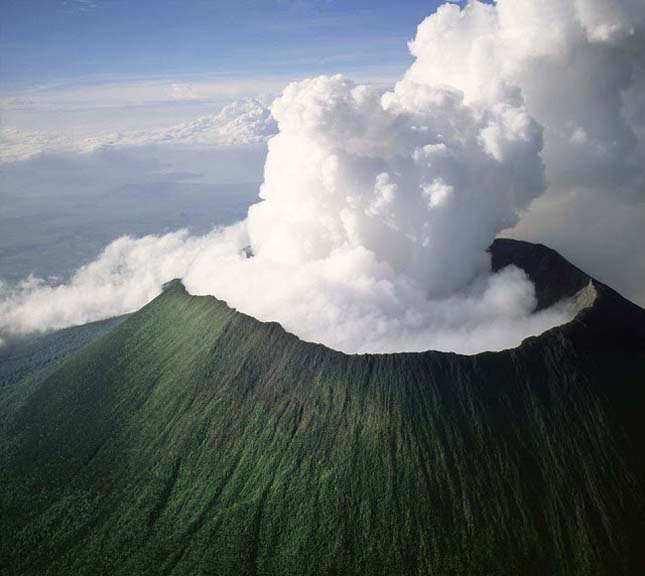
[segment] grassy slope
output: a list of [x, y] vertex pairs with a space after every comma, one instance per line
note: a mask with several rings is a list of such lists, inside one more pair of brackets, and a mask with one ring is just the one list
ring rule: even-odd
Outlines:
[[642, 426], [645, 341], [642, 311], [604, 290], [597, 305], [570, 324], [529, 340], [515, 350], [467, 357], [441, 353], [348, 356], [298, 340], [274, 324], [262, 324], [209, 297], [190, 297], [178, 282], [145, 308], [84, 349], [38, 386], [18, 415], [2, 446], [0, 560], [7, 574], [218, 574], [222, 575], [355, 574], [638, 574], [645, 564], [640, 547], [644, 537]]
[[24, 337], [10, 342], [0, 347], [0, 435], [8, 426], [16, 411], [32, 390], [57, 368], [65, 359], [72, 356], [84, 346], [115, 327], [124, 320], [125, 316], [91, 323], [81, 326], [65, 329], [43, 335]]

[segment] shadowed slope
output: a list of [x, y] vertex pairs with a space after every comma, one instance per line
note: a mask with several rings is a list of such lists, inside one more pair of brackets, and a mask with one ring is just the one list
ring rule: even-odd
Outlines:
[[19, 406], [28, 397], [29, 392], [57, 368], [65, 359], [73, 355], [81, 348], [115, 327], [127, 317], [121, 316], [115, 318], [89, 323], [82, 326], [64, 329], [44, 335], [17, 337], [0, 346], [0, 437], [10, 424], [11, 419]]
[[[438, 352], [350, 356], [299, 340], [274, 323], [261, 323], [210, 297], [192, 297], [175, 281], [157, 299], [81, 351], [38, 386], [21, 409], [2, 444], [0, 553], [8, 574], [345, 574], [638, 574], [645, 566], [640, 546], [644, 537], [644, 463], [642, 454], [645, 358], [645, 312], [594, 281], [596, 299], [572, 321], [507, 351], [467, 356]], [[504, 240], [492, 246], [493, 264], [517, 263], [536, 281], [541, 305], [557, 299], [544, 284], [559, 270], [558, 294], [572, 296], [589, 284], [589, 278], [544, 247]]]

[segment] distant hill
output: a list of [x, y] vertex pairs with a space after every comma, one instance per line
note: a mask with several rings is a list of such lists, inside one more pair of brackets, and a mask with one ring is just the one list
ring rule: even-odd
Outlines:
[[[491, 248], [493, 267], [516, 263], [535, 281], [540, 308], [566, 296], [578, 298], [580, 311], [574, 321], [527, 340], [513, 350], [469, 356], [436, 352], [350, 356], [298, 339], [274, 323], [263, 323], [237, 312], [215, 298], [190, 296], [179, 282], [172, 282], [156, 300], [78, 349], [71, 346], [45, 368], [35, 360], [32, 380], [28, 362], [20, 375], [0, 355], [0, 396], [7, 424], [0, 431], [0, 568], [5, 575], [361, 575], [640, 575], [645, 571], [645, 312], [542, 246], [500, 239]], [[44, 355], [55, 348], [39, 340]]]

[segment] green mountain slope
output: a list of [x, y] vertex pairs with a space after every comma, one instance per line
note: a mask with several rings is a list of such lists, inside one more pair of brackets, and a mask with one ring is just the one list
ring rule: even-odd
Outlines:
[[67, 358], [73, 355], [83, 347], [122, 322], [127, 316], [121, 316], [116, 318], [90, 323], [85, 325], [61, 330], [42, 336], [29, 336], [11, 340], [0, 347], [0, 432], [7, 427], [21, 403], [37, 385], [49, 375]]
[[176, 281], [157, 299], [81, 350], [33, 388], [2, 437], [0, 483], [0, 563], [4, 574], [335, 575], [423, 574], [448, 575], [642, 574], [645, 569], [645, 474], [643, 410], [645, 406], [645, 312], [587, 276], [545, 247], [499, 240], [491, 248], [495, 268], [515, 262], [536, 281], [540, 305], [575, 293], [584, 307], [575, 320], [507, 351], [467, 356], [439, 352], [349, 356], [296, 338], [274, 323], [261, 323], [231, 309], [213, 297], [191, 297]]

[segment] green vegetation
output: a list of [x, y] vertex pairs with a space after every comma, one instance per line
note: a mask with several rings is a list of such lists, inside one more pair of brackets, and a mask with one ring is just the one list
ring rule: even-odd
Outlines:
[[32, 390], [58, 367], [66, 358], [71, 356], [87, 344], [118, 325], [126, 316], [90, 323], [82, 326], [61, 330], [44, 335], [15, 338], [0, 347], [0, 430], [7, 429], [12, 417]]
[[[132, 575], [136, 574], [201, 575], [538, 575], [641, 574], [645, 568], [644, 434], [645, 312], [596, 282], [597, 301], [569, 324], [552, 330], [509, 351], [467, 357], [445, 353], [348, 356], [295, 338], [275, 323], [262, 323], [236, 312], [212, 297], [192, 297], [176, 281], [157, 299], [74, 354], [30, 388], [27, 399], [16, 406], [1, 440], [0, 503], [0, 565], [4, 574]], [[578, 271], [560, 279], [561, 294], [578, 291], [589, 280]], [[546, 282], [544, 258], [556, 258], [550, 251], [541, 254], [534, 279]], [[492, 259], [508, 258], [507, 242]]]

